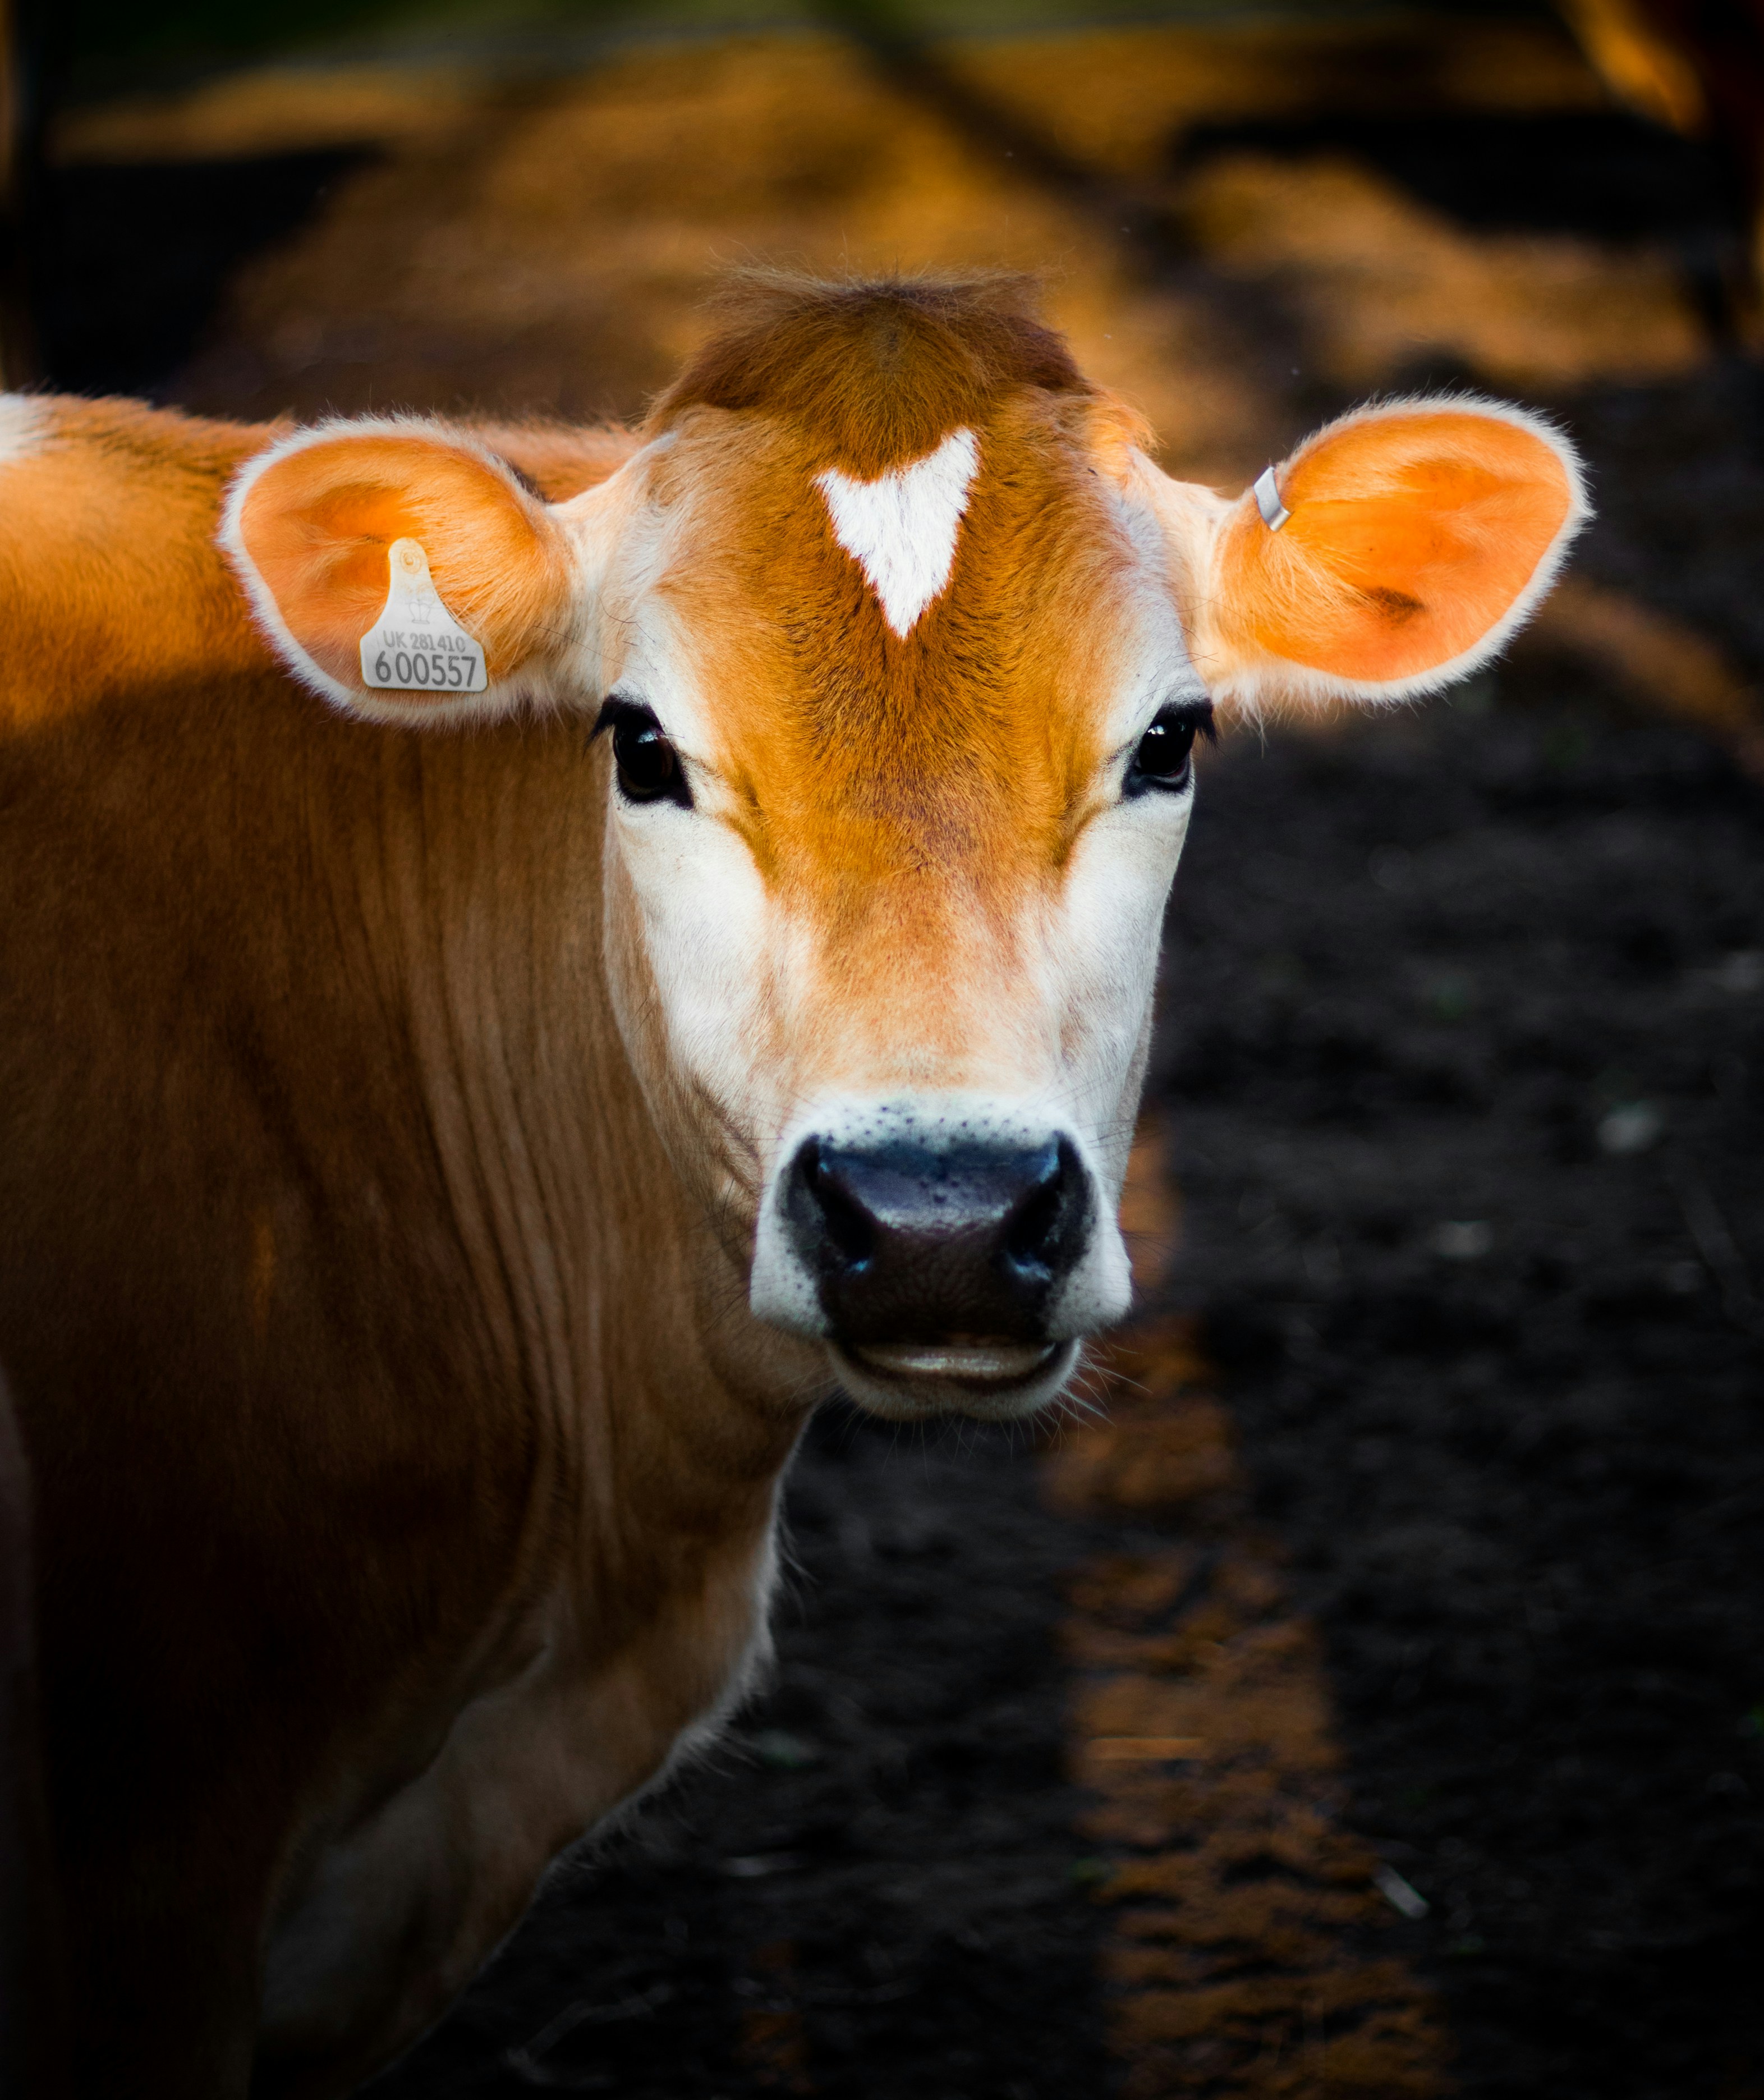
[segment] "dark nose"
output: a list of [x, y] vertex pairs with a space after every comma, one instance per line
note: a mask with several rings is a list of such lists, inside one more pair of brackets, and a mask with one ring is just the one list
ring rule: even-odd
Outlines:
[[941, 1149], [899, 1139], [870, 1149], [809, 1137], [792, 1163], [784, 1207], [798, 1252], [818, 1279], [821, 1303], [837, 1339], [857, 1343], [1045, 1339], [1047, 1306], [1056, 1286], [1076, 1267], [1087, 1241], [1092, 1201], [1089, 1176], [1069, 1140], [1061, 1136], [1028, 1148], [972, 1144]]

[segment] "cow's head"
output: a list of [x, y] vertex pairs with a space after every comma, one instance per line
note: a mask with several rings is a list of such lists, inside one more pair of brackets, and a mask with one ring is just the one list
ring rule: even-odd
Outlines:
[[[1083, 1337], [1125, 1312], [1129, 1268], [1114, 1215], [1147, 1049], [1162, 915], [1193, 805], [1192, 748], [1219, 706], [1402, 699], [1436, 689], [1483, 663], [1536, 606], [1587, 510], [1573, 454], [1559, 434], [1522, 411], [1469, 399], [1392, 401], [1342, 417], [1235, 501], [1167, 479], [1148, 460], [1132, 414], [1087, 383], [1015, 290], [910, 283], [833, 287], [768, 283], [756, 288], [653, 412], [638, 449], [609, 480], [552, 507], [467, 433], [430, 422], [335, 423], [284, 439], [244, 472], [230, 501], [224, 541], [293, 671], [342, 711], [406, 724], [494, 719], [531, 705], [580, 709], [606, 733], [606, 958], [623, 1035], [672, 1154], [744, 1271], [756, 1314], [826, 1344], [846, 1389], [878, 1412], [1022, 1413], [1059, 1392]], [[408, 599], [389, 598], [389, 551], [421, 597], [425, 556], [450, 641], [419, 677], [361, 649]]]

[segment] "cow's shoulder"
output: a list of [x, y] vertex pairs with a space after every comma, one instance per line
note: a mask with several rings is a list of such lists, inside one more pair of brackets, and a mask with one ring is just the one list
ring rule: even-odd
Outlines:
[[17, 731], [131, 691], [208, 679], [228, 671], [268, 670], [271, 663], [213, 541], [225, 485], [239, 464], [275, 435], [277, 426], [220, 422], [120, 399], [11, 395], [0, 397], [0, 589], [8, 611], [8, 646], [0, 691], [0, 723]]
[[11, 393], [0, 395], [0, 488], [6, 499], [0, 513], [0, 532], [9, 547], [19, 540], [19, 506], [40, 490], [70, 523], [90, 514], [95, 498], [130, 496], [141, 501], [187, 501], [219, 492], [237, 465], [288, 426], [285, 423], [254, 424], [201, 417], [130, 399]]

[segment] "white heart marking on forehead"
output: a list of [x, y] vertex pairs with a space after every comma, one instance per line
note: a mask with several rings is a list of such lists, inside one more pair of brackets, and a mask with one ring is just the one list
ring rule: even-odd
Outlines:
[[893, 631], [904, 639], [927, 607], [946, 587], [952, 571], [959, 526], [978, 463], [978, 443], [972, 429], [953, 431], [931, 454], [869, 482], [856, 480], [832, 468], [815, 477], [827, 505], [835, 536], [862, 568]]

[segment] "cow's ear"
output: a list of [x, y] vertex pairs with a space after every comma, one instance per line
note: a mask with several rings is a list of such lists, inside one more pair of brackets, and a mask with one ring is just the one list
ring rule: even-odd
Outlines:
[[570, 545], [553, 512], [470, 434], [417, 421], [336, 423], [293, 434], [245, 465], [231, 488], [220, 536], [275, 649], [296, 677], [342, 709], [382, 720], [430, 721], [465, 715], [495, 715], [549, 689], [551, 673], [571, 639], [575, 611]]
[[1515, 408], [1471, 399], [1406, 399], [1356, 411], [1323, 429], [1233, 504], [1166, 482], [1158, 500], [1171, 538], [1195, 668], [1216, 697], [1254, 708], [1281, 699], [1390, 701], [1434, 690], [1474, 670], [1497, 651], [1533, 611], [1550, 587], [1571, 540], [1591, 513], [1572, 446], [1546, 421]]

